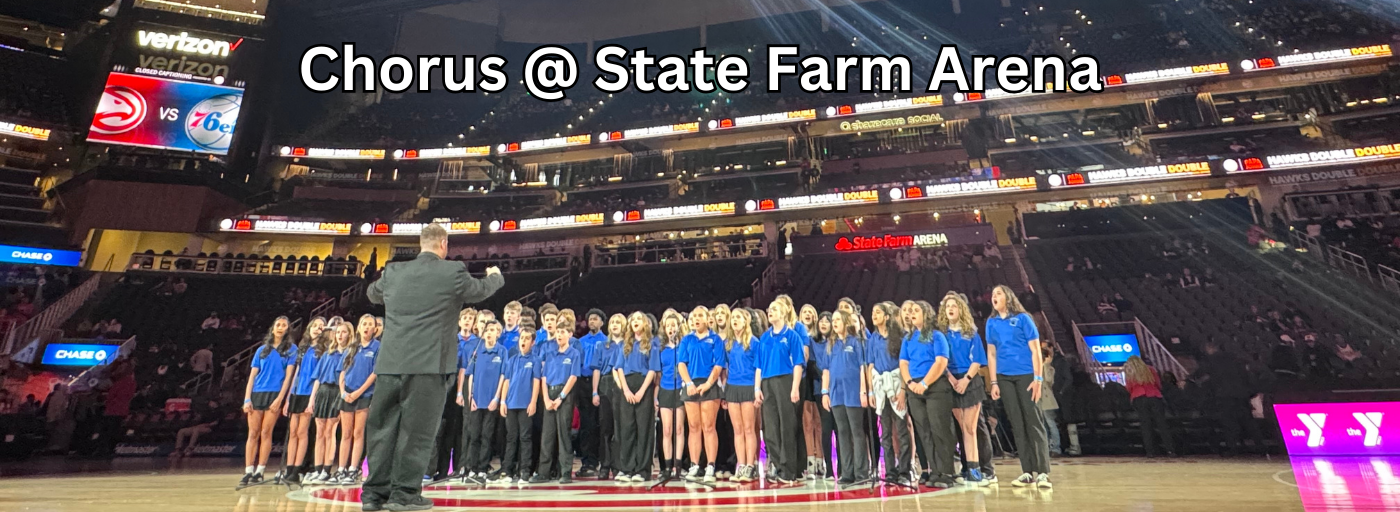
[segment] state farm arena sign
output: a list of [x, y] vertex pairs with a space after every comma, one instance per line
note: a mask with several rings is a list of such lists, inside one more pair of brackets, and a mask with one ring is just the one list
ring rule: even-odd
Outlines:
[[973, 245], [996, 241], [994, 228], [987, 224], [972, 225], [914, 231], [890, 232], [850, 233], [832, 235], [796, 236], [791, 240], [794, 255], [859, 253], [886, 250], [900, 250], [913, 248], [924, 249], [935, 249], [948, 246]]

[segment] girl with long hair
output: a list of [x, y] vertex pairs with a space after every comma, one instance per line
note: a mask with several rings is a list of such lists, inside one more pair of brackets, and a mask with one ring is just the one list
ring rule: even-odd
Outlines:
[[[737, 448], [733, 443], [735, 435], [727, 401], [723, 400], [726, 391], [723, 376], [717, 385], [720, 389], [721, 398], [715, 422], [718, 446], [718, 452], [715, 458], [718, 479], [732, 480], [737, 469], [738, 459], [736, 453]], [[730, 307], [725, 304], [718, 304], [710, 310], [711, 328], [721, 342], [730, 339], [729, 326]], [[720, 359], [716, 363], [721, 366], [725, 365], [724, 359]], [[720, 348], [721, 356], [725, 350]]]
[[907, 417], [908, 410], [906, 393], [900, 370], [900, 357], [904, 336], [900, 320], [900, 310], [893, 302], [883, 301], [872, 307], [871, 320], [872, 329], [866, 341], [867, 370], [870, 384], [870, 404], [874, 407], [880, 423], [880, 439], [884, 457], [885, 477], [902, 485], [908, 485], [912, 466], [912, 442]]
[[740, 482], [749, 482], [757, 478], [757, 466], [758, 431], [756, 427], [757, 409], [754, 399], [754, 377], [756, 369], [756, 352], [758, 341], [754, 335], [754, 317], [747, 308], [737, 308], [728, 313], [728, 326], [725, 331], [725, 371], [726, 379], [725, 396], [733, 429], [737, 464], [732, 480]]
[[679, 372], [685, 386], [685, 406], [689, 421], [688, 445], [692, 466], [686, 477], [691, 480], [700, 479], [699, 466], [702, 455], [709, 455], [703, 478], [706, 483], [716, 481], [715, 468], [719, 446], [719, 437], [716, 425], [722, 397], [719, 382], [723, 369], [724, 351], [723, 342], [710, 327], [710, 311], [705, 306], [698, 306], [692, 310], [689, 319], [690, 332], [681, 341]]
[[947, 339], [937, 328], [937, 315], [932, 305], [925, 301], [915, 301], [909, 310], [908, 323], [914, 329], [907, 334], [901, 349], [900, 360], [901, 374], [910, 393], [910, 408], [913, 413], [916, 433], [920, 438], [918, 445], [925, 454], [925, 460], [932, 462], [920, 483], [933, 488], [948, 488], [954, 486], [955, 439], [952, 434], [953, 387], [945, 377], [948, 365], [950, 351]]
[[620, 410], [623, 399], [613, 373], [627, 337], [627, 317], [621, 314], [614, 314], [608, 320], [605, 333], [606, 338], [595, 349], [593, 360], [593, 398], [598, 406], [599, 426], [602, 433], [599, 443], [600, 449], [600, 469], [598, 473], [599, 480], [608, 480], [613, 472], [619, 471], [619, 454]]
[[364, 433], [376, 377], [373, 372], [378, 353], [378, 340], [373, 338], [378, 330], [374, 316], [366, 314], [359, 319], [356, 341], [346, 352], [339, 378], [340, 394], [342, 400], [340, 417], [341, 423], [341, 441], [339, 457], [340, 467], [338, 482], [343, 485], [359, 483], [363, 477], [361, 466], [365, 443]]
[[318, 354], [316, 367], [314, 371], [315, 382], [310, 399], [316, 424], [316, 431], [313, 474], [306, 479], [305, 483], [312, 484], [330, 483], [332, 477], [337, 476], [334, 465], [337, 453], [336, 432], [340, 419], [339, 373], [343, 365], [344, 354], [354, 342], [354, 333], [352, 328], [338, 317], [334, 317], [327, 324], [313, 349]]
[[985, 331], [988, 344], [988, 365], [992, 380], [989, 393], [994, 400], [1000, 400], [1004, 397], [1003, 404], [1018, 446], [1018, 455], [1024, 473], [1011, 483], [1016, 487], [1034, 486], [1047, 489], [1052, 487], [1049, 477], [1049, 446], [1042, 413], [1038, 403], [1044, 391], [1042, 369], [1043, 365], [1039, 342], [1039, 333], [1034, 321], [1008, 286], [999, 284], [992, 291], [993, 312], [986, 321]]
[[630, 330], [620, 352], [613, 373], [622, 397], [619, 442], [620, 448], [618, 481], [642, 482], [650, 479], [649, 463], [652, 456], [652, 447], [648, 441], [653, 430], [654, 412], [654, 382], [661, 369], [659, 341], [655, 336], [654, 327], [646, 314], [638, 311], [629, 315], [628, 322]]
[[685, 432], [679, 428], [685, 420], [687, 410], [682, 395], [682, 385], [683, 379], [678, 371], [680, 352], [683, 343], [681, 331], [684, 320], [678, 312], [673, 309], [666, 309], [661, 320], [661, 364], [662, 368], [657, 396], [658, 413], [662, 424], [662, 453], [661, 470], [664, 478], [673, 470], [678, 476], [682, 473], [680, 456], [685, 444]]
[[1173, 432], [1166, 420], [1166, 403], [1162, 394], [1162, 383], [1159, 373], [1153, 368], [1147, 365], [1141, 356], [1130, 356], [1125, 365], [1125, 381], [1133, 407], [1137, 410], [1141, 423], [1144, 448], [1148, 457], [1155, 457], [1157, 453], [1153, 433], [1155, 429], [1168, 456], [1176, 456]]
[[832, 335], [821, 351], [825, 353], [825, 362], [822, 374], [822, 387], [823, 409], [832, 416], [837, 430], [838, 460], [842, 474], [839, 483], [844, 485], [867, 479], [869, 471], [869, 458], [863, 410], [868, 404], [868, 386], [863, 369], [866, 360], [864, 334], [852, 313], [839, 310], [830, 317]]
[[797, 323], [790, 299], [780, 295], [769, 305], [767, 317], [771, 326], [760, 338], [758, 354], [758, 367], [755, 373], [755, 400], [763, 409], [763, 438], [776, 473], [770, 477], [781, 483], [789, 483], [802, 478], [802, 428], [799, 416], [803, 367], [805, 363], [805, 336], [794, 328]]
[[292, 381], [291, 394], [283, 408], [283, 414], [289, 416], [288, 445], [284, 453], [288, 455], [288, 468], [285, 477], [288, 481], [300, 482], [299, 472], [304, 461], [308, 442], [308, 433], [313, 409], [310, 397], [316, 384], [315, 371], [319, 357], [313, 347], [325, 328], [326, 320], [318, 315], [310, 321], [294, 355], [296, 362], [296, 370]]
[[818, 315], [815, 325], [811, 331], [813, 335], [808, 350], [808, 358], [804, 373], [811, 385], [804, 386], [804, 398], [809, 396], [813, 399], [803, 401], [803, 426], [809, 477], [814, 479], [825, 478], [834, 478], [830, 470], [833, 466], [831, 460], [833, 452], [831, 444], [835, 425], [831, 411], [819, 405], [823, 373], [827, 367], [830, 343], [839, 340], [840, 336], [832, 327], [832, 312], [823, 312]]
[[289, 368], [295, 364], [293, 345], [287, 335], [290, 325], [286, 316], [280, 316], [274, 320], [252, 360], [250, 374], [245, 390], [243, 409], [247, 415], [248, 431], [245, 449], [245, 474], [239, 484], [244, 486], [262, 483], [263, 473], [272, 448], [272, 433], [293, 376]]
[[[961, 429], [963, 447], [967, 465], [981, 465], [978, 432], [982, 403], [986, 397], [985, 384], [979, 371], [987, 362], [986, 352], [965, 297], [955, 292], [949, 292], [941, 302], [938, 317], [938, 328], [948, 341], [950, 351], [947, 378], [953, 389], [953, 414]], [[979, 467], [964, 470], [966, 482], [979, 486], [991, 484]]]

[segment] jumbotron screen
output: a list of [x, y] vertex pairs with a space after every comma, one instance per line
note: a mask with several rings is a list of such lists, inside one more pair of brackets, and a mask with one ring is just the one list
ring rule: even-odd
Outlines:
[[110, 74], [91, 122], [88, 141], [223, 155], [227, 153], [233, 137], [243, 98], [243, 89], [215, 85], [184, 82], [116, 72]]

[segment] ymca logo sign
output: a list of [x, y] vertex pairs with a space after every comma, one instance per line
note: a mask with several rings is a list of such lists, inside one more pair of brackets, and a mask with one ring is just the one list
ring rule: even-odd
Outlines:
[[1275, 409], [1285, 443], [1291, 455], [1400, 455], [1400, 445], [1395, 426], [1385, 424], [1384, 417], [1400, 410], [1400, 402], [1368, 402], [1364, 403], [1337, 403], [1275, 404]]

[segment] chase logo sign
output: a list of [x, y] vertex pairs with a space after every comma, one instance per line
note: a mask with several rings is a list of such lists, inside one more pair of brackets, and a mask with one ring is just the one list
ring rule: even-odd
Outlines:
[[115, 345], [73, 344], [56, 343], [46, 346], [42, 364], [60, 366], [92, 366], [109, 363], [117, 355], [119, 347]]
[[10, 263], [65, 266], [77, 266], [82, 254], [78, 251], [62, 250], [16, 246], [0, 245], [0, 263]]

